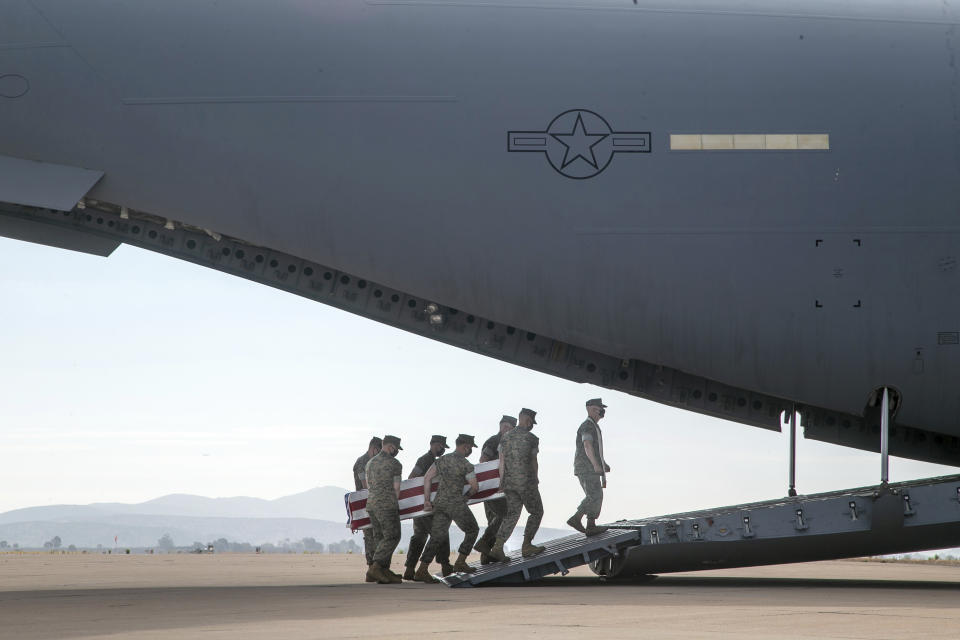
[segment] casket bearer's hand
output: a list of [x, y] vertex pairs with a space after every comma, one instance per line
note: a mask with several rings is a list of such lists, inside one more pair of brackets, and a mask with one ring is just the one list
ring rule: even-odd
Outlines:
[[433, 464], [427, 471], [424, 476], [423, 485], [423, 496], [424, 494], [423, 508], [424, 512], [429, 512], [433, 510], [433, 506], [430, 499], [433, 479], [437, 474], [437, 469], [436, 464]]

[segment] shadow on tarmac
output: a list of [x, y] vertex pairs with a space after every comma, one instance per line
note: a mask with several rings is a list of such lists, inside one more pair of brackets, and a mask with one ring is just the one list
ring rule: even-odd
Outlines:
[[474, 588], [525, 588], [540, 587], [563, 588], [581, 588], [586, 587], [609, 588], [625, 587], [636, 588], [648, 587], [653, 588], [743, 588], [786, 589], [806, 588], [811, 589], [836, 589], [923, 590], [943, 591], [960, 590], [960, 581], [884, 580], [852, 579], [841, 579], [736, 577], [644, 576], [606, 580], [595, 577], [567, 577], [551, 576], [535, 582], [523, 583], [486, 584]]

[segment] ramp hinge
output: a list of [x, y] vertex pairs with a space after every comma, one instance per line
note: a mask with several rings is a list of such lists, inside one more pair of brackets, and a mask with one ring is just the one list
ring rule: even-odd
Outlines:
[[654, 529], [653, 528], [650, 532], [650, 544], [659, 544], [659, 535], [658, 530]]
[[743, 532], [742, 536], [745, 538], [751, 538], [756, 536], [751, 527], [751, 520], [749, 515], [745, 515], [742, 517], [743, 525]]
[[699, 522], [692, 525], [692, 536], [693, 540], [703, 540], [702, 536]]
[[554, 563], [557, 569], [561, 574], [561, 575], [566, 576], [569, 572], [569, 571], [558, 558]]
[[850, 513], [851, 521], [856, 521], [860, 518], [858, 516], [857, 505], [855, 501], [850, 501], [849, 504]]
[[910, 497], [908, 494], [903, 495], [904, 511], [904, 516], [911, 516], [916, 513], [911, 504]]
[[805, 520], [804, 514], [802, 509], [797, 509], [796, 512], [795, 528], [799, 531], [807, 530], [808, 526]]

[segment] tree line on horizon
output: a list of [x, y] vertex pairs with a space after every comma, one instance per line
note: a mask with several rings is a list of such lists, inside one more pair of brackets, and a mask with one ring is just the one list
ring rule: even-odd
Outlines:
[[[307, 537], [294, 541], [287, 539], [275, 543], [263, 543], [256, 545], [251, 543], [230, 541], [223, 537], [207, 543], [195, 541], [190, 545], [178, 546], [169, 534], [164, 534], [153, 548], [137, 547], [151, 553], [155, 550], [164, 553], [197, 553], [201, 552], [264, 553], [359, 553], [363, 549], [352, 539], [345, 539], [338, 542], [324, 544], [311, 537]], [[17, 551], [36, 550], [41, 547], [21, 547], [19, 543], [0, 540], [0, 551]], [[98, 544], [96, 548], [88, 547], [78, 547], [72, 544], [64, 550], [69, 551], [88, 551], [107, 552], [113, 548]], [[60, 550], [64, 548], [60, 536], [55, 536], [50, 540], [44, 543], [42, 549], [47, 550]], [[124, 549], [128, 554], [131, 549]]]

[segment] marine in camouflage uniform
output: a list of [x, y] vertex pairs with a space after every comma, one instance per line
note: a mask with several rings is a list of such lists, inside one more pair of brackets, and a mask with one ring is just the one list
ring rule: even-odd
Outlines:
[[[382, 439], [378, 437], [373, 437], [368, 446], [368, 451], [357, 459], [353, 467], [353, 473], [355, 485], [355, 489], [359, 491], [367, 488], [365, 474], [366, 464], [376, 455], [380, 452], [382, 445]], [[362, 530], [364, 539], [364, 548], [367, 566], [371, 565], [373, 561], [373, 553], [375, 546], [373, 540], [373, 536], [372, 529], [368, 527]]]
[[[500, 498], [483, 502], [487, 522], [487, 526], [474, 548], [481, 553], [481, 564], [488, 564], [490, 560], [488, 555], [491, 550], [506, 513], [506, 498]], [[500, 442], [503, 434], [517, 426], [517, 418], [505, 414], [501, 419], [498, 433], [487, 439], [481, 448], [480, 463], [498, 459]]]
[[400, 541], [400, 527], [398, 495], [402, 474], [402, 465], [395, 457], [397, 452], [402, 449], [399, 438], [392, 436], [384, 436], [382, 450], [367, 463], [365, 472], [368, 489], [366, 509], [370, 518], [375, 546], [372, 563], [367, 574], [381, 584], [402, 582], [402, 577], [389, 570], [393, 553]]
[[500, 445], [501, 485], [505, 494], [507, 509], [493, 548], [489, 554], [491, 559], [499, 561], [507, 561], [502, 547], [512, 533], [519, 519], [522, 508], [526, 508], [529, 515], [525, 526], [522, 553], [523, 557], [529, 557], [545, 551], [544, 547], [533, 544], [532, 540], [539, 528], [543, 515], [543, 507], [538, 485], [538, 464], [537, 459], [539, 439], [529, 431], [536, 423], [536, 411], [525, 408], [520, 411], [518, 426], [502, 436]]
[[[611, 469], [604, 460], [602, 434], [598, 422], [604, 417], [606, 406], [599, 397], [586, 402], [588, 417], [579, 427], [576, 438], [576, 451], [574, 461], [574, 471], [584, 491], [585, 495], [576, 512], [566, 523], [572, 527], [588, 535], [596, 535], [604, 532], [606, 528], [597, 526], [595, 520], [599, 517], [603, 499], [603, 489], [606, 484], [606, 473]], [[581, 524], [581, 520], [584, 515], [588, 516], [586, 528]]]
[[[432, 582], [436, 580], [429, 574], [429, 566], [441, 545], [446, 544], [449, 549], [449, 529], [452, 521], [464, 532], [464, 539], [459, 548], [459, 555], [452, 571], [472, 573], [476, 570], [467, 564], [466, 560], [479, 533], [479, 526], [468, 504], [468, 497], [474, 495], [479, 491], [473, 464], [466, 459], [475, 447], [474, 436], [461, 434], [457, 438], [455, 451], [438, 458], [425, 476], [424, 504], [425, 510], [433, 510], [433, 527], [430, 534], [430, 540], [425, 549], [415, 576], [417, 581]], [[429, 501], [430, 491], [428, 487], [434, 477], [440, 479], [434, 502]], [[465, 496], [463, 490], [464, 484], [469, 484], [470, 488]]]
[[[414, 580], [417, 561], [425, 547], [433, 525], [433, 515], [424, 515], [413, 519], [413, 533], [408, 544], [407, 553], [403, 578], [409, 580]], [[430, 450], [420, 457], [416, 462], [409, 478], [422, 477], [434, 463], [438, 456], [449, 448], [445, 436], [433, 435], [430, 442]], [[449, 559], [450, 551], [448, 541], [439, 547], [436, 553], [445, 576], [453, 572]]]

